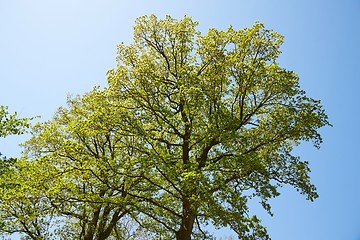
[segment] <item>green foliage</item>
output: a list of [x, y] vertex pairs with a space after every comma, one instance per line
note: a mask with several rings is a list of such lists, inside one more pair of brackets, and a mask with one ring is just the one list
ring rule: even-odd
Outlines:
[[[35, 239], [51, 239], [53, 235], [66, 239], [128, 239], [212, 239], [211, 235], [202, 229], [209, 223], [217, 227], [228, 226], [238, 234], [239, 239], [269, 239], [266, 229], [256, 216], [251, 216], [247, 204], [249, 199], [256, 198], [271, 215], [271, 209], [268, 200], [279, 195], [278, 188], [285, 184], [291, 185], [310, 200], [317, 198], [315, 186], [310, 182], [308, 164], [292, 154], [292, 149], [303, 141], [313, 141], [315, 147], [319, 147], [322, 140], [317, 130], [330, 123], [319, 101], [308, 97], [300, 87], [297, 74], [281, 67], [277, 62], [283, 38], [280, 34], [267, 29], [260, 23], [242, 30], [235, 30], [231, 27], [223, 31], [211, 29], [203, 36], [195, 27], [199, 24], [188, 17], [178, 20], [168, 17], [159, 20], [153, 15], [137, 18], [134, 29], [134, 41], [131, 45], [119, 44], [118, 49], [118, 66], [108, 72], [108, 87], [104, 89], [97, 88], [81, 97], [69, 98], [67, 108], [60, 108], [52, 120], [35, 126], [32, 138], [24, 144], [26, 154], [1, 182], [15, 186], [13, 190], [4, 188], [0, 216], [8, 221], [5, 233], [20, 232]], [[125, 222], [130, 221], [133, 227], [128, 233]]]
[[[0, 138], [4, 138], [9, 135], [19, 135], [24, 133], [26, 129], [30, 127], [30, 121], [34, 118], [18, 118], [18, 116], [16, 112], [12, 114], [11, 115], [8, 111], [8, 107], [6, 106], [1, 106], [0, 104]], [[4, 157], [0, 151], [0, 175], [1, 175], [8, 169], [13, 165], [16, 160], [17, 159], [11, 158], [7, 158], [5, 155]]]
[[24, 130], [30, 126], [28, 122], [32, 119], [30, 118], [18, 118], [17, 113], [9, 114], [8, 109], [8, 107], [4, 106], [0, 106], [0, 137], [5, 137], [8, 135], [17, 134], [15, 135], [24, 133]]
[[[18, 135], [23, 134], [28, 127], [31, 127], [29, 122], [33, 118], [19, 118], [16, 112], [11, 115], [8, 111], [8, 106], [0, 106], [0, 138], [4, 138], [9, 135]], [[5, 179], [5, 176], [10, 174], [12, 167], [16, 164], [16, 159], [11, 157], [9, 159], [0, 152], [0, 186], [1, 192], [6, 191], [11, 191], [17, 185], [3, 180]], [[0, 218], [0, 233], [6, 228], [6, 223], [7, 223], [6, 219]], [[3, 202], [1, 198], [1, 203]], [[5, 206], [1, 206], [2, 208]]]
[[138, 18], [134, 30], [134, 43], [128, 46], [121, 44], [118, 49], [118, 67], [108, 73], [110, 89], [119, 93], [119, 98], [132, 99], [134, 118], [130, 121], [134, 126], [132, 133], [143, 138], [142, 151], [147, 153], [148, 171], [152, 186], [159, 186], [158, 193], [151, 199], [158, 202], [150, 214], [155, 222], [159, 222], [168, 230], [174, 232], [178, 239], [190, 239], [189, 232], [196, 223], [205, 224], [210, 221], [218, 227], [229, 226], [237, 233], [241, 239], [266, 238], [267, 234], [256, 217], [249, 217], [246, 203], [249, 198], [258, 197], [264, 208], [270, 212], [270, 207], [267, 200], [278, 195], [277, 186], [288, 183], [312, 200], [317, 197], [314, 186], [309, 181], [309, 169], [306, 163], [291, 154], [293, 147], [304, 141], [312, 140], [317, 148], [322, 140], [316, 129], [329, 124], [319, 101], [306, 96], [304, 91], [300, 89], [298, 76], [293, 72], [280, 67], [276, 61], [283, 38], [280, 34], [264, 28], [264, 24], [256, 23], [253, 27], [236, 31], [231, 27], [224, 31], [211, 29], [204, 35], [195, 30], [197, 23], [186, 17], [178, 21], [168, 16], [162, 21], [153, 16]]

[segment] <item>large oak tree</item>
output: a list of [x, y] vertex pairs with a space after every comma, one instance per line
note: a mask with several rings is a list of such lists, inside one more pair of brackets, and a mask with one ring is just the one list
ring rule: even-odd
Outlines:
[[[24, 205], [33, 221], [23, 220], [24, 224], [4, 206], [1, 211], [21, 232], [47, 236], [45, 226], [51, 218], [62, 222], [61, 226], [80, 239], [93, 239], [120, 238], [120, 229], [124, 235], [123, 217], [129, 218], [138, 228], [131, 233], [148, 237], [183, 240], [211, 238], [203, 228], [209, 222], [217, 227], [229, 226], [242, 239], [269, 239], [267, 232], [256, 216], [251, 216], [247, 203], [250, 198], [258, 199], [264, 208], [271, 214], [268, 200], [279, 195], [278, 188], [284, 184], [293, 186], [310, 200], [317, 198], [315, 186], [310, 182], [308, 163], [293, 155], [291, 150], [304, 141], [313, 141], [315, 147], [319, 147], [322, 140], [317, 129], [329, 124], [320, 102], [307, 96], [300, 86], [297, 74], [280, 66], [277, 61], [283, 39], [281, 35], [265, 28], [263, 24], [257, 23], [248, 29], [234, 30], [231, 26], [226, 30], [210, 29], [205, 35], [196, 30], [198, 24], [189, 17], [177, 20], [168, 16], [164, 19], [158, 19], [153, 15], [138, 18], [135, 22], [133, 43], [118, 45], [118, 66], [108, 72], [108, 87], [102, 90], [96, 89], [82, 97], [70, 99], [68, 108], [61, 108], [53, 119], [34, 128], [34, 136], [25, 145], [27, 153], [14, 171], [21, 194], [3, 193], [11, 200], [17, 200], [16, 212]], [[43, 220], [39, 226], [31, 225], [28, 233], [24, 227], [34, 222], [33, 218]]]

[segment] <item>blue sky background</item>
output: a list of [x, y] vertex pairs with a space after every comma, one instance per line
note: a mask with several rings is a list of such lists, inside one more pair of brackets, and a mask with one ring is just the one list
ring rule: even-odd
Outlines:
[[[132, 38], [132, 28], [135, 18], [141, 15], [155, 13], [159, 18], [169, 14], [177, 18], [189, 15], [200, 22], [199, 29], [204, 32], [211, 27], [224, 29], [231, 24], [237, 29], [250, 26], [256, 21], [264, 22], [266, 27], [285, 35], [285, 41], [279, 61], [283, 67], [293, 70], [299, 74], [302, 86], [311, 97], [322, 100], [331, 122], [335, 126], [321, 129], [324, 140], [321, 150], [317, 150], [307, 143], [296, 150], [303, 159], [310, 161], [312, 180], [317, 187], [320, 198], [313, 203], [308, 201], [291, 188], [283, 188], [281, 196], [272, 200], [274, 217], [268, 216], [259, 205], [252, 205], [252, 210], [260, 216], [274, 240], [316, 240], [320, 239], [333, 240], [360, 240], [360, 163], [358, 155], [360, 130], [359, 124], [360, 56], [360, 0], [325, 1], [305, 0], [300, 1], [278, 0], [236, 0], [230, 1], [190, 0], [135, 0], [131, 1], [113, 0], [0, 0], [0, 105], [8, 105], [11, 111], [17, 111], [22, 117], [40, 115], [42, 120], [48, 120], [58, 107], [64, 105], [68, 93], [80, 94], [97, 85], [106, 86], [106, 71], [115, 66], [116, 44], [121, 42], [130, 43]], [[24, 140], [27, 136], [0, 138], [0, 150], [7, 155], [19, 156], [21, 149], [16, 145]], [[219, 236], [230, 235], [229, 231], [225, 229], [216, 234]]]

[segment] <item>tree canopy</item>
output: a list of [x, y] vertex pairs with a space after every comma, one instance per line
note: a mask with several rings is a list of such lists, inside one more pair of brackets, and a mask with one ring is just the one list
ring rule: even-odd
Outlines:
[[252, 27], [235, 31], [231, 26], [225, 30], [210, 29], [205, 35], [196, 29], [198, 23], [187, 16], [179, 20], [167, 16], [164, 20], [152, 15], [138, 18], [135, 23], [133, 43], [127, 45], [123, 43], [118, 46], [117, 67], [108, 71], [108, 86], [103, 89], [95, 88], [86, 95], [68, 98], [68, 107], [59, 109], [52, 120], [34, 125], [32, 138], [24, 144], [25, 154], [2, 179], [2, 183], [13, 188], [2, 188], [0, 216], [8, 222], [1, 232], [10, 234], [18, 232], [31, 239], [49, 239], [60, 236], [65, 239], [174, 239], [183, 240], [212, 238], [204, 226], [211, 224], [217, 227], [228, 226], [238, 234], [239, 239], [269, 239], [266, 229], [256, 216], [252, 216], [247, 204], [248, 200], [254, 198], [271, 214], [271, 207], [268, 200], [279, 195], [278, 188], [284, 185], [291, 185], [311, 201], [317, 198], [316, 188], [310, 181], [308, 163], [292, 153], [293, 148], [304, 141], [312, 141], [317, 149], [323, 141], [317, 129], [330, 124], [319, 100], [308, 97], [299, 85], [299, 79], [296, 73], [281, 67], [277, 61], [284, 37], [256, 22]]

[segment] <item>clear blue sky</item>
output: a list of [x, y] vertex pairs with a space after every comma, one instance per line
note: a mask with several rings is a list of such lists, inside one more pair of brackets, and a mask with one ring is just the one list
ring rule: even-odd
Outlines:
[[[360, 0], [329, 1], [315, 0], [292, 1], [286, 0], [236, 0], [230, 1], [190, 0], [135, 0], [131, 1], [113, 0], [0, 0], [0, 105], [9, 105], [11, 111], [17, 111], [23, 116], [41, 115], [43, 120], [48, 120], [59, 106], [64, 105], [68, 93], [78, 94], [90, 90], [94, 85], [106, 85], [105, 72], [115, 66], [116, 44], [122, 42], [130, 42], [132, 38], [132, 28], [135, 18], [141, 15], [154, 13], [160, 17], [170, 14], [174, 17], [180, 18], [187, 14], [200, 22], [199, 28], [204, 32], [211, 27], [224, 29], [231, 24], [236, 28], [251, 26], [255, 21], [265, 22], [266, 27], [285, 35], [285, 43], [282, 48], [283, 52], [279, 60], [282, 66], [295, 71], [299, 74], [302, 86], [312, 98], [321, 99], [334, 127], [321, 129], [325, 143], [317, 150], [307, 143], [296, 151], [305, 160], [310, 161], [312, 180], [317, 186], [320, 198], [311, 203], [291, 188], [284, 188], [280, 197], [272, 200], [274, 217], [268, 217], [258, 204], [253, 206], [254, 212], [259, 214], [274, 240], [343, 240], [360, 240], [360, 163], [358, 154], [360, 129], [358, 100], [360, 88]], [[27, 137], [23, 136], [0, 139], [0, 150], [7, 155], [19, 155], [21, 149], [16, 145]], [[221, 235], [231, 234], [222, 229]]]

